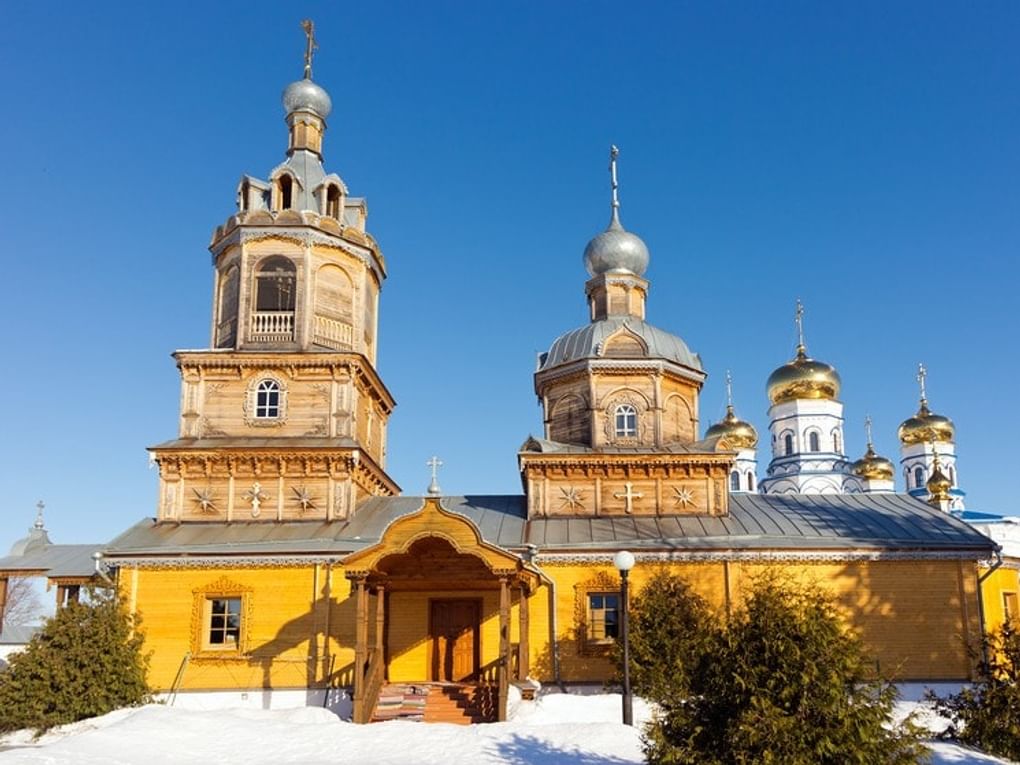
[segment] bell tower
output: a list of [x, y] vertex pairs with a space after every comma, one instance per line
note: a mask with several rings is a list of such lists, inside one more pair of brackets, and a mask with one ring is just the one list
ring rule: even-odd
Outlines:
[[285, 160], [264, 179], [242, 175], [236, 194], [237, 212], [215, 229], [210, 244], [214, 274], [210, 349], [177, 351], [174, 356], [182, 378], [179, 438], [150, 449], [160, 469], [159, 519], [165, 521], [332, 519], [348, 517], [365, 496], [398, 494], [399, 489], [385, 471], [387, 421], [395, 403], [376, 371], [378, 297], [387, 272], [381, 250], [366, 229], [366, 200], [350, 196], [343, 180], [323, 166], [323, 138], [332, 106], [328, 93], [312, 79], [312, 57], [317, 46], [311, 21], [302, 22], [306, 35], [304, 76], [283, 90], [283, 103], [289, 136]]

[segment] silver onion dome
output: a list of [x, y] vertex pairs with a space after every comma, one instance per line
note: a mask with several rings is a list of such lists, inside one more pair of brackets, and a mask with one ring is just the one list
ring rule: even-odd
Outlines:
[[620, 223], [615, 208], [611, 222], [607, 229], [593, 238], [587, 245], [584, 252], [584, 264], [591, 277], [607, 273], [631, 273], [641, 277], [646, 270], [649, 262], [649, 251], [642, 239], [635, 234], [625, 230]]
[[303, 79], [294, 82], [287, 86], [282, 95], [283, 104], [287, 114], [299, 111], [309, 111], [326, 120], [332, 109], [331, 99], [325, 90], [310, 79]]

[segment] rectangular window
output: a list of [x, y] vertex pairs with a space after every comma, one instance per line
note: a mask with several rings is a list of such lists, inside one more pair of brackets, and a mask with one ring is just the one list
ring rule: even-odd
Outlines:
[[595, 641], [605, 641], [617, 638], [619, 634], [619, 594], [615, 592], [588, 593], [588, 639]]
[[1015, 624], [1020, 624], [1020, 603], [1018, 603], [1018, 594], [1014, 592], [1004, 592], [1002, 596], [1003, 597], [1004, 619], [1007, 623], [1011, 622]]
[[208, 598], [207, 604], [208, 612], [208, 623], [207, 637], [208, 647], [212, 649], [236, 649], [240, 639], [241, 613], [241, 598], [214, 598]]

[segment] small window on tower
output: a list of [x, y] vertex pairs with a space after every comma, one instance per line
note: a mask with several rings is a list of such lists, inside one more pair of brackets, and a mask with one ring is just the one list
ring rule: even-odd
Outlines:
[[785, 455], [792, 455], [794, 452], [793, 439], [792, 434], [786, 434], [784, 437], [784, 449]]
[[637, 414], [636, 409], [630, 405], [624, 404], [616, 407], [615, 414], [615, 433], [617, 437], [635, 437], [637, 434], [637, 426], [636, 428]]
[[296, 269], [294, 264], [290, 259], [280, 256], [272, 256], [260, 264], [256, 276], [256, 311], [263, 312], [294, 311], [296, 298]]
[[288, 174], [284, 174], [279, 177], [278, 183], [280, 206], [281, 210], [291, 209], [293, 198], [293, 180]]
[[809, 451], [814, 452], [820, 452], [820, 441], [819, 436], [817, 432], [811, 432], [809, 435]]
[[924, 471], [922, 467], [919, 466], [914, 469], [914, 480], [916, 488], [920, 488], [924, 487], [925, 481], [925, 475]]
[[739, 472], [733, 471], [730, 475], [730, 489], [733, 491], [738, 491], [740, 487], [740, 483]]
[[832, 437], [833, 443], [833, 451], [838, 454], [840, 451], [840, 446], [839, 435], [838, 431], [834, 432]]
[[326, 201], [326, 215], [337, 220], [340, 220], [340, 190], [338, 186], [334, 185], [330, 185], [327, 190]]
[[751, 471], [746, 474], [747, 484], [747, 490], [751, 492], [755, 491], [755, 482], [754, 475]]
[[952, 486], [956, 486], [955, 468], [949, 466], [949, 478]]
[[255, 418], [260, 419], [276, 419], [280, 417], [281, 407], [281, 391], [279, 383], [274, 380], [263, 380], [257, 385], [256, 393]]

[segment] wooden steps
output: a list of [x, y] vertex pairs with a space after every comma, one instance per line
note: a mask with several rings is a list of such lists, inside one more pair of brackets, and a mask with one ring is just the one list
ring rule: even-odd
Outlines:
[[493, 721], [496, 717], [491, 711], [494, 707], [489, 701], [493, 693], [491, 688], [472, 684], [450, 683], [405, 683], [385, 685], [380, 694], [380, 699], [370, 721], [377, 722], [398, 719], [421, 721], [432, 723], [473, 724]]

